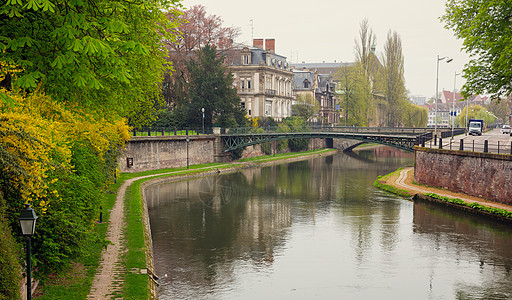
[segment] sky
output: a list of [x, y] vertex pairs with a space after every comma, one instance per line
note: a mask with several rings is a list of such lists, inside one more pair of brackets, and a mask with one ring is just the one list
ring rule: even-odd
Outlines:
[[[285, 56], [290, 63], [349, 62], [355, 61], [355, 45], [358, 38], [361, 21], [366, 18], [376, 37], [376, 55], [382, 55], [389, 30], [396, 31], [401, 39], [404, 59], [406, 87], [411, 96], [433, 97], [436, 90], [436, 77], [438, 81], [439, 91], [446, 90], [453, 91], [455, 84], [457, 91], [465, 81], [462, 75], [455, 76], [456, 73], [461, 73], [464, 66], [469, 60], [469, 55], [462, 50], [462, 41], [457, 39], [451, 29], [445, 29], [439, 18], [444, 14], [445, 4], [444, 0], [331, 0], [306, 1], [302, 0], [266, 0], [250, 1], [228, 0], [182, 0], [182, 5], [187, 8], [197, 5], [205, 5], [207, 13], [219, 16], [224, 21], [223, 26], [240, 28], [241, 33], [236, 42], [252, 45], [252, 38], [274, 38], [276, 42], [276, 53]], [[446, 59], [439, 61], [439, 73], [437, 77], [437, 56], [453, 58], [449, 64]]]

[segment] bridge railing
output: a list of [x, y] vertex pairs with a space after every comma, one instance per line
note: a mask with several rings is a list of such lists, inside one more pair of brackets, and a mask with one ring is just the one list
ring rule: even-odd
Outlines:
[[131, 136], [175, 136], [190, 135], [213, 134], [213, 128], [206, 128], [188, 127], [184, 128], [170, 127], [144, 127], [140, 128], [136, 128], [131, 131]]
[[[369, 133], [384, 134], [395, 134], [418, 135], [433, 131], [433, 129], [427, 128], [414, 128], [392, 127], [365, 127], [343, 126], [333, 126], [312, 125], [308, 126], [294, 127], [289, 128], [291, 132], [329, 132], [352, 133], [360, 133], [365, 134]], [[275, 126], [269, 126], [265, 127], [260, 127], [256, 128], [252, 127], [223, 128], [221, 131], [222, 134], [242, 134], [265, 133], [278, 133], [281, 129]]]

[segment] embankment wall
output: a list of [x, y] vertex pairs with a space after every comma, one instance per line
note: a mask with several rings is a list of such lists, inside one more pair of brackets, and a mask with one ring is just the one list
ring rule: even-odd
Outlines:
[[414, 178], [415, 182], [431, 186], [443, 188], [455, 192], [460, 192], [485, 199], [507, 204], [512, 204], [512, 190], [511, 186], [512, 180], [512, 155], [463, 151], [457, 151], [416, 147], [415, 152], [415, 171]]

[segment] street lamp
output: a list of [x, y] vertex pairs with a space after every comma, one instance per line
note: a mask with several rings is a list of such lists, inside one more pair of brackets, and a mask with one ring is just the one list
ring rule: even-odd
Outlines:
[[189, 143], [190, 139], [188, 135], [186, 138], [186, 146], [187, 162], [187, 169], [189, 169]]
[[459, 73], [455, 72], [454, 79], [453, 100], [452, 105], [452, 115], [451, 113], [452, 119], [452, 135], [451, 139], [453, 139], [454, 128], [455, 116], [455, 111], [456, 89], [456, 80], [457, 76], [461, 74], [462, 73]]
[[438, 87], [438, 83], [439, 65], [439, 61], [446, 59], [447, 59], [446, 62], [449, 63], [454, 59], [448, 57], [444, 57], [440, 58], [438, 54], [437, 57], [437, 65], [436, 82], [435, 101], [435, 133], [434, 131], [435, 142], [436, 144], [437, 136], [437, 125], [438, 117], [437, 119], [438, 109]]
[[27, 264], [27, 300], [31, 300], [31, 236], [34, 234], [37, 217], [34, 210], [30, 206], [30, 204], [26, 203], [25, 208], [21, 210], [20, 215], [18, 219], [20, 223], [22, 231], [23, 236], [25, 236], [27, 240], [27, 252], [26, 256]]
[[205, 111], [204, 106], [202, 109], [201, 107], [202, 115], [202, 128], [203, 134], [205, 133], [204, 129], [204, 125]]

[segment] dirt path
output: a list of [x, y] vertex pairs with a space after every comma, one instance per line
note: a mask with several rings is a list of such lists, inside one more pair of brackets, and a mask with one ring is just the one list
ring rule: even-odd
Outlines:
[[441, 196], [452, 198], [458, 198], [466, 202], [477, 202], [482, 205], [499, 208], [507, 210], [512, 211], [512, 206], [504, 204], [488, 201], [484, 199], [467, 195], [466, 194], [453, 192], [444, 189], [429, 187], [418, 185], [413, 183], [414, 175], [414, 167], [409, 167], [401, 170], [398, 176], [396, 175], [389, 178], [386, 182], [386, 184], [394, 186], [399, 189], [406, 190], [414, 194], [419, 193], [423, 194], [430, 193], [435, 193]]

